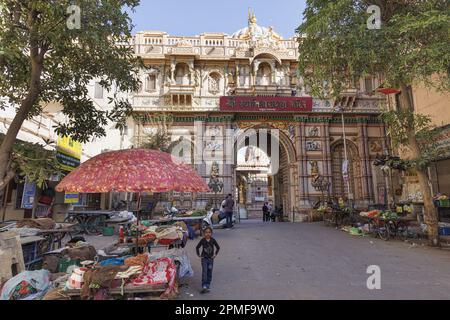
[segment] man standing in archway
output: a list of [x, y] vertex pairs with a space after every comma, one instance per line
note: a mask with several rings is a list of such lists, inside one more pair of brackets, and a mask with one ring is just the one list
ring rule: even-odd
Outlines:
[[232, 218], [234, 205], [234, 201], [232, 197], [232, 194], [228, 194], [225, 200], [224, 209], [224, 211], [226, 215], [226, 228], [231, 228], [232, 226]]

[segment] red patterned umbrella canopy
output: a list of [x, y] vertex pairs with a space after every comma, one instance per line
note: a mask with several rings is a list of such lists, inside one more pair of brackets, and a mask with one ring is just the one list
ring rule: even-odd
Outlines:
[[113, 151], [100, 154], [83, 163], [77, 168], [66, 176], [56, 187], [57, 192], [100, 193], [113, 191], [118, 192], [165, 192], [169, 191], [190, 192], [207, 192], [209, 189], [204, 181], [194, 170], [171, 155], [157, 150], [141, 149], [129, 149], [127, 150]]

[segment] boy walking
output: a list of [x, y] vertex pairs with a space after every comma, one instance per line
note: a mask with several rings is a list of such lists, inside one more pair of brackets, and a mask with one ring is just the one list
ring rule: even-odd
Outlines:
[[[199, 257], [201, 257], [202, 271], [202, 293], [208, 292], [210, 290], [210, 286], [212, 278], [213, 262], [220, 249], [220, 247], [217, 242], [212, 236], [212, 228], [207, 226], [204, 230], [204, 237], [201, 239], [196, 247], [196, 252]], [[201, 256], [199, 250], [202, 246], [202, 251]]]

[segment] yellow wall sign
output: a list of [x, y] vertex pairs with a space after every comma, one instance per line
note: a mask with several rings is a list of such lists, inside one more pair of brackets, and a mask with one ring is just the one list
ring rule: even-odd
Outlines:
[[79, 193], [67, 193], [67, 192], [65, 193], [64, 202], [66, 204], [72, 204], [79, 203]]
[[74, 140], [69, 137], [63, 136], [58, 135], [57, 146], [57, 158], [61, 165], [63, 169], [67, 171], [71, 171], [78, 166], [79, 166], [81, 158], [82, 150], [82, 146], [80, 142]]

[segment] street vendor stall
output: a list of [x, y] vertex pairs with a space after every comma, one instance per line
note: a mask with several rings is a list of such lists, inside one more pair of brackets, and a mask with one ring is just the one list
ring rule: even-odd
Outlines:
[[0, 231], [12, 231], [19, 235], [22, 246], [24, 260], [27, 270], [31, 270], [39, 266], [42, 261], [43, 255], [48, 252], [62, 247], [62, 240], [68, 235], [71, 239], [74, 232], [75, 224], [65, 223], [57, 223], [50, 218], [38, 218], [36, 219], [26, 219], [16, 222], [12, 222], [0, 229]]
[[412, 217], [405, 214], [397, 214], [396, 212], [392, 212], [388, 210], [384, 211], [376, 210], [366, 212], [361, 212], [359, 216], [366, 220], [365, 221], [367, 226], [366, 231], [374, 235], [379, 237], [384, 240], [388, 240], [391, 238], [397, 237], [405, 241], [410, 235], [410, 224], [417, 220]]
[[[123, 223], [121, 224], [131, 223], [134, 217], [132, 213], [127, 211], [123, 212], [113, 211], [89, 210], [76, 211], [72, 210], [73, 211], [68, 211], [68, 215], [64, 222], [72, 223], [76, 223], [75, 232], [79, 234], [83, 233], [91, 235], [97, 235], [102, 233], [104, 228], [109, 225], [114, 224]], [[124, 217], [118, 216], [122, 213], [126, 213]]]
[[[175, 285], [177, 270], [173, 258], [163, 257], [155, 261], [149, 259], [154, 252], [144, 252], [138, 248], [148, 247], [148, 243], [176, 247], [185, 237], [185, 230], [179, 226], [146, 226], [141, 223], [139, 214], [141, 193], [156, 193], [172, 191], [185, 192], [207, 192], [209, 189], [203, 180], [193, 169], [174, 158], [169, 154], [154, 150], [140, 149], [131, 149], [104, 153], [88, 160], [64, 178], [55, 189], [60, 192], [96, 193], [101, 192], [138, 192], [137, 218], [135, 232], [131, 240], [135, 249], [131, 257], [124, 261], [124, 265], [102, 266], [97, 263], [90, 269], [77, 270], [74, 279], [78, 279], [78, 288], [72, 289], [81, 289], [81, 297], [86, 298], [91, 297], [91, 288], [97, 294], [105, 289], [110, 289], [115, 286], [110, 285], [105, 288], [103, 280], [108, 279], [109, 284], [116, 282], [121, 283], [121, 294], [130, 290], [142, 292], [148, 292], [158, 289], [154, 286], [166, 285], [163, 297], [171, 296], [176, 290]], [[93, 287], [91, 282], [92, 278], [96, 279]], [[79, 282], [83, 282], [83, 288]], [[129, 268], [139, 266], [140, 268]], [[126, 269], [127, 265], [132, 266]], [[172, 218], [176, 224], [176, 219]]]

